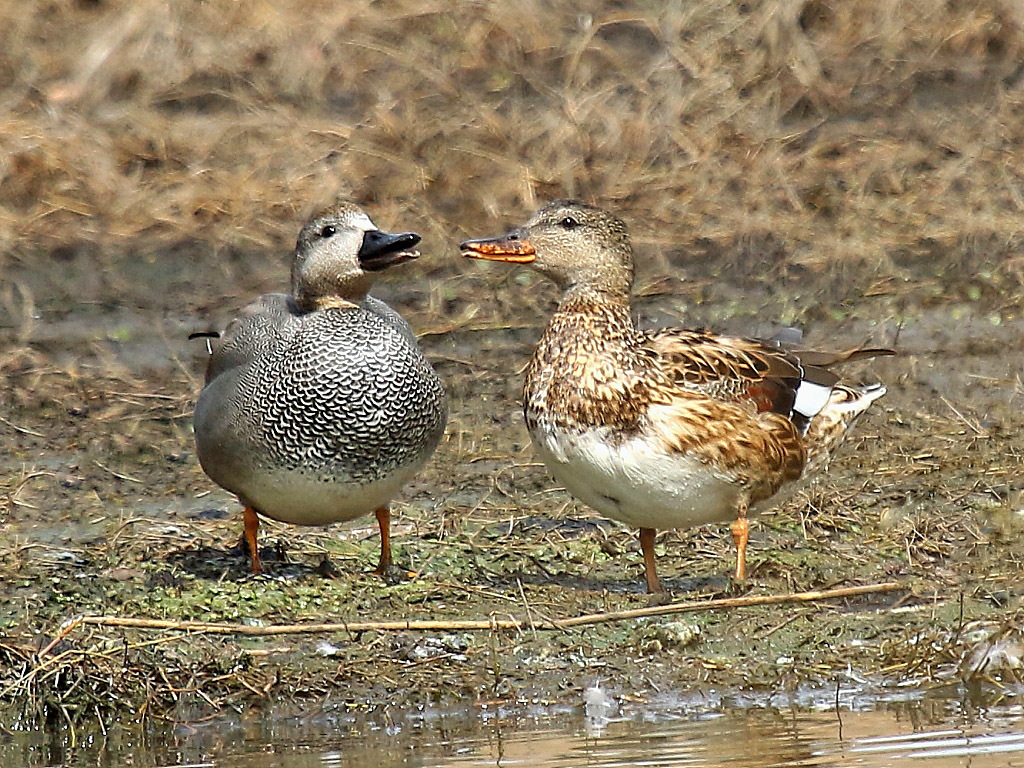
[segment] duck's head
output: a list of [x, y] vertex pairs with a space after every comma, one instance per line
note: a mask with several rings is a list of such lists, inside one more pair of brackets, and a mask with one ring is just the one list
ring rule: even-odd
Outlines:
[[529, 264], [548, 276], [564, 289], [579, 286], [609, 291], [628, 292], [633, 276], [632, 250], [624, 221], [608, 212], [574, 200], [556, 200], [540, 208], [526, 224], [498, 237], [468, 240], [459, 245], [463, 255], [469, 258]]
[[336, 299], [358, 301], [364, 297], [372, 282], [373, 273], [419, 257], [419, 252], [413, 249], [421, 239], [419, 235], [411, 232], [393, 234], [380, 231], [361, 208], [348, 201], [341, 201], [317, 213], [303, 227], [298, 237], [291, 270], [292, 295], [303, 309], [312, 309]]

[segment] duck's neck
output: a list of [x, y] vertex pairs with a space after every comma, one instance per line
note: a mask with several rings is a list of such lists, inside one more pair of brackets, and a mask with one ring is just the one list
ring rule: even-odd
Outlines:
[[639, 417], [633, 392], [644, 379], [641, 371], [642, 363], [635, 351], [636, 330], [630, 314], [627, 296], [623, 293], [583, 288], [568, 289], [539, 343], [527, 371], [524, 390], [525, 415], [528, 428], [535, 436], [549, 429], [582, 429], [605, 426], [632, 429]]
[[527, 376], [527, 391], [535, 383], [561, 377], [566, 386], [577, 388], [593, 383], [595, 370], [601, 370], [598, 379], [607, 379], [616, 375], [615, 360], [620, 360], [635, 334], [635, 330], [626, 296], [598, 290], [572, 288], [567, 291], [536, 347]]
[[574, 285], [566, 290], [549, 327], [559, 325], [576, 327], [586, 335], [609, 339], [618, 338], [625, 334], [632, 334], [635, 329], [630, 313], [628, 289], [611, 289], [586, 285]]
[[292, 296], [295, 303], [302, 312], [310, 312], [335, 307], [348, 307], [362, 304], [366, 298], [370, 284], [368, 280], [348, 280], [334, 284], [329, 284], [322, 282], [316, 283], [305, 281], [297, 283], [293, 280], [292, 291]]

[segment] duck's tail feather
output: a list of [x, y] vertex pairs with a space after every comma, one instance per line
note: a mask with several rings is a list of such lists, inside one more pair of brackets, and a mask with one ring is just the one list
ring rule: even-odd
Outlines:
[[824, 368], [870, 358], [885, 356], [892, 356], [897, 354], [895, 350], [887, 348], [853, 348], [837, 352], [826, 352], [810, 350], [793, 350], [793, 354], [797, 356], [802, 364], [806, 366]]
[[807, 463], [805, 469], [805, 474], [827, 466], [833, 451], [837, 448], [858, 419], [871, 405], [874, 401], [886, 394], [886, 387], [880, 383], [870, 385], [858, 386], [838, 384], [834, 387], [826, 404], [809, 423], [804, 439], [807, 452]]

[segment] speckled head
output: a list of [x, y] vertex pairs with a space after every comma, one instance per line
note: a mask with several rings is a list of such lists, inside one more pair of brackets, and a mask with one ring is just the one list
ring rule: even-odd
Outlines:
[[380, 231], [361, 208], [348, 201], [341, 201], [317, 213], [304, 226], [299, 234], [294, 254], [291, 273], [292, 294], [299, 306], [305, 309], [313, 309], [338, 300], [359, 301], [364, 297], [372, 282], [372, 273], [418, 257], [419, 252], [413, 249], [420, 242], [420, 236], [411, 232], [392, 234]]
[[525, 225], [498, 237], [464, 241], [460, 246], [464, 256], [471, 258], [518, 263], [528, 263], [552, 279], [564, 289], [579, 286], [611, 291], [628, 292], [633, 276], [632, 250], [625, 222], [609, 212], [574, 200], [556, 200], [545, 205], [534, 214]]

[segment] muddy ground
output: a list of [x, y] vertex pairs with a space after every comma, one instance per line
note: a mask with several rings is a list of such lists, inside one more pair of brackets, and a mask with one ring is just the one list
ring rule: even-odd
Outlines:
[[[898, 581], [901, 591], [841, 601], [788, 607], [748, 608], [619, 622], [572, 630], [533, 629], [542, 619], [645, 606], [642, 571], [634, 532], [593, 515], [556, 488], [531, 454], [519, 409], [520, 372], [555, 298], [552, 290], [524, 271], [495, 280], [470, 273], [446, 282], [452, 307], [485, 307], [466, 320], [432, 314], [436, 286], [417, 280], [417, 264], [389, 276], [378, 292], [406, 311], [452, 395], [451, 423], [436, 457], [396, 503], [398, 557], [421, 575], [391, 586], [370, 575], [379, 544], [373, 519], [322, 529], [264, 526], [266, 576], [253, 577], [237, 544], [241, 529], [238, 504], [204, 476], [196, 461], [189, 422], [206, 350], [185, 336], [207, 320], [175, 304], [210, 291], [200, 260], [182, 253], [172, 289], [126, 254], [123, 267], [141, 272], [132, 304], [44, 305], [31, 342], [5, 354], [10, 407], [0, 424], [5, 436], [4, 524], [1, 535], [3, 696], [37, 713], [49, 701], [80, 715], [124, 710], [186, 716], [243, 700], [330, 695], [358, 705], [554, 699], [599, 677], [637, 697], [673, 687], [750, 686], [772, 689], [834, 679], [849, 670], [880, 685], [909, 679], [948, 680], [979, 635], [972, 621], [1002, 627], [1020, 615], [1020, 549], [1024, 506], [1019, 445], [1023, 324], [981, 301], [921, 303], [881, 292], [838, 311], [816, 299], [823, 289], [812, 281], [778, 288], [739, 272], [705, 284], [662, 285], [655, 277], [640, 282], [639, 316], [653, 325], [678, 318], [730, 330], [771, 330], [770, 318], [785, 317], [797, 303], [816, 318], [809, 342], [895, 344], [901, 356], [872, 362], [859, 376], [886, 382], [891, 392], [861, 424], [826, 477], [806, 487], [753, 528], [751, 578], [742, 585], [729, 583], [733, 552], [725, 525], [662, 533], [659, 566], [677, 600], [774, 593]], [[490, 632], [371, 632], [259, 639], [79, 626], [52, 647], [63, 623], [81, 614], [238, 622], [255, 625], [365, 620], [518, 618], [522, 629]], [[59, 294], [58, 281], [81, 285], [75, 259], [53, 274], [24, 273], [36, 296]], [[425, 256], [460, 266], [450, 243]], [[280, 258], [267, 258], [267, 273], [280, 272]], [[321, 574], [325, 555], [335, 567], [333, 577]]]
[[[1020, 50], [1024, 36], [1012, 5], [904, 4], [893, 14], [825, 3], [638, 6], [580, 15], [573, 5], [468, 6], [460, 19], [443, 5], [369, 4], [354, 16], [321, 5], [314, 41], [303, 2], [242, 20], [224, 4], [204, 3], [194, 19], [144, 1], [128, 16], [117, 3], [83, 3], [63, 16], [45, 2], [6, 31], [8, 56], [22, 61], [3, 105], [8, 153], [0, 196], [0, 440], [0, 699], [26, 716], [64, 719], [157, 715], [189, 720], [237, 703], [328, 696], [353, 706], [555, 699], [600, 677], [628, 696], [713, 686], [794, 687], [803, 683], [942, 684], [970, 676], [1002, 684], [1013, 672], [996, 665], [971, 673], [977, 643], [1001, 641], [1007, 668], [1019, 654], [1024, 486], [1021, 442], [1024, 357]], [[766, 337], [789, 325], [805, 330], [807, 346], [889, 345], [900, 355], [851, 369], [851, 377], [884, 381], [890, 391], [860, 424], [828, 474], [761, 518], [752, 531], [750, 581], [731, 584], [732, 545], [724, 525], [659, 534], [662, 579], [678, 600], [898, 582], [901, 590], [823, 604], [701, 612], [558, 631], [536, 627], [546, 619], [647, 605], [635, 533], [595, 516], [556, 487], [532, 456], [519, 409], [521, 371], [556, 299], [553, 288], [528, 271], [460, 262], [454, 245], [464, 234], [487, 235], [523, 218], [538, 201], [567, 193], [619, 209], [638, 236], [637, 316], [647, 326], [680, 323]], [[310, 206], [336, 194], [354, 195], [381, 226], [422, 231], [424, 258], [387, 274], [376, 291], [408, 317], [451, 394], [451, 424], [434, 460], [395, 503], [397, 557], [421, 575], [394, 585], [370, 576], [379, 544], [372, 520], [324, 529], [264, 526], [266, 576], [252, 577], [237, 546], [241, 523], [236, 501], [205, 478], [196, 461], [189, 420], [204, 368], [204, 347], [186, 334], [220, 325], [254, 294], [284, 287], [290, 243]], [[81, 614], [272, 624], [350, 620], [517, 618], [520, 631], [339, 634], [259, 638], [62, 625]], [[390, 48], [396, 28], [416, 45]]]

